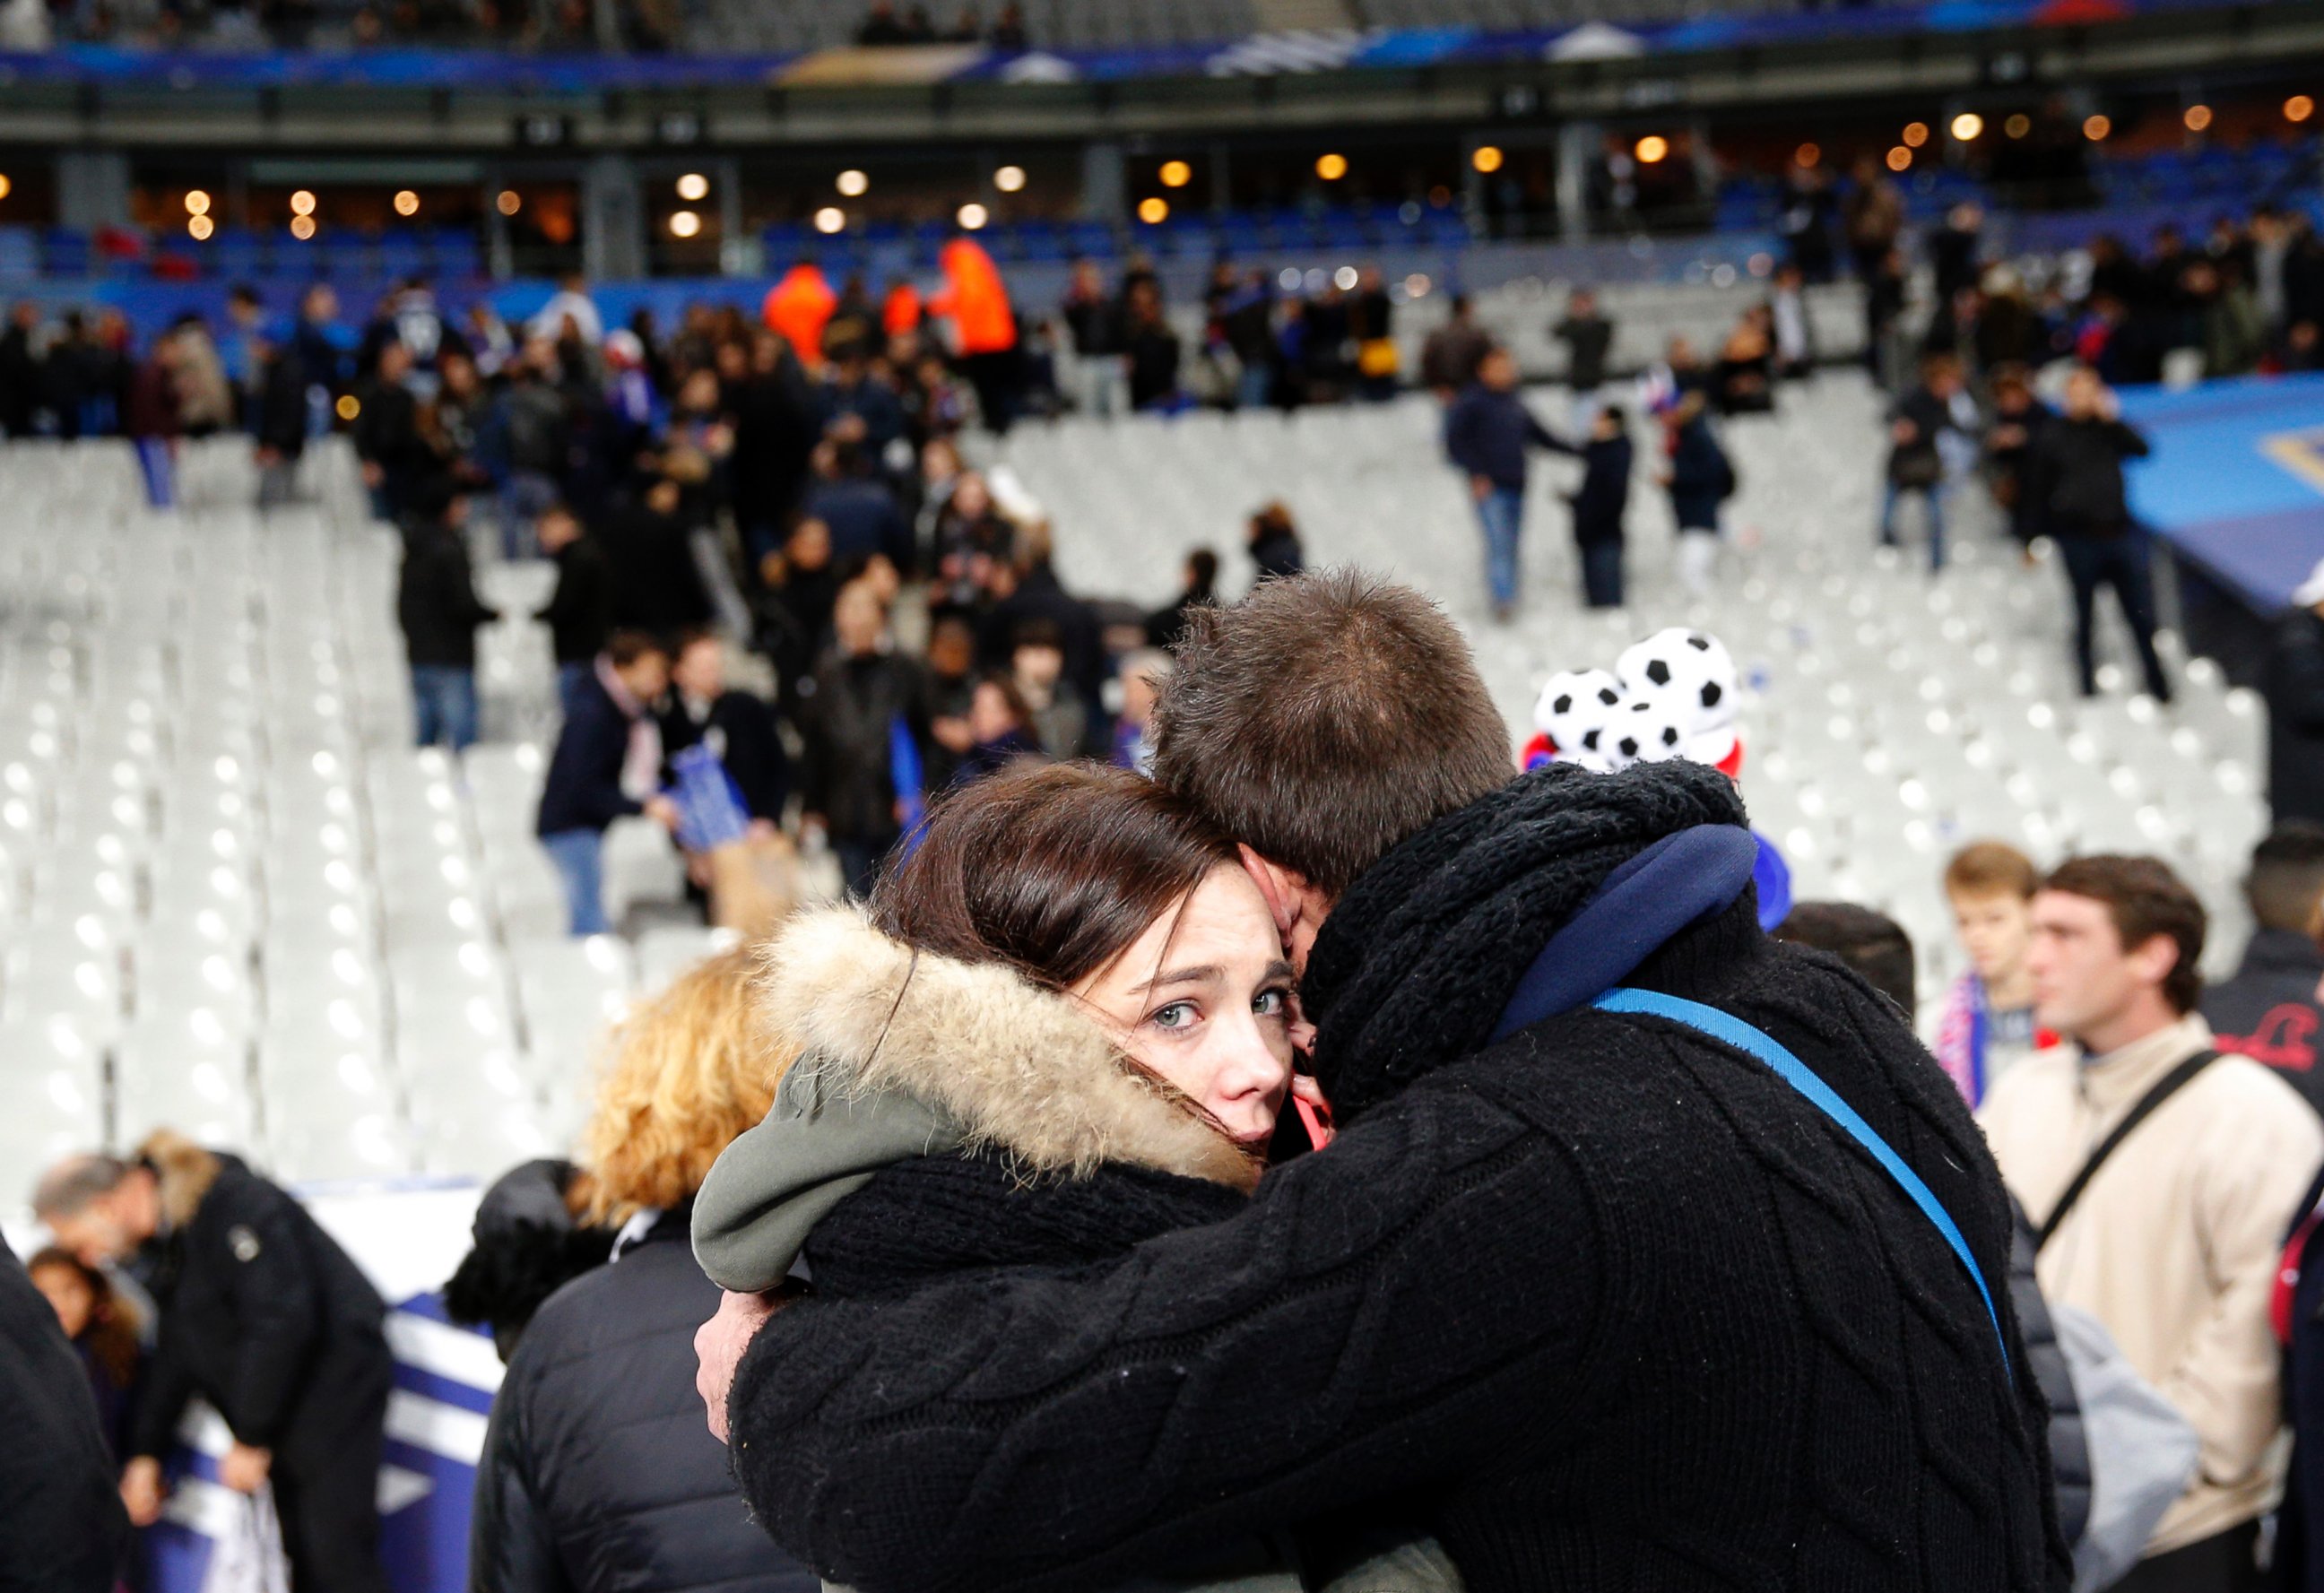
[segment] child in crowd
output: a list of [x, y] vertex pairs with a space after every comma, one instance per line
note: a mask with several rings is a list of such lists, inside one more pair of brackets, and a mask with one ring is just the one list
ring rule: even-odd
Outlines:
[[1580, 554], [1585, 602], [1590, 608], [1620, 608], [1624, 600], [1625, 520], [1635, 454], [1620, 408], [1609, 404], [1596, 410], [1591, 419], [1588, 439], [1574, 451], [1585, 464], [1582, 483], [1569, 499], [1574, 539]]
[[31, 1278], [53, 1308], [88, 1377], [106, 1441], [115, 1459], [123, 1459], [143, 1357], [137, 1310], [121, 1295], [103, 1272], [87, 1265], [65, 1248], [49, 1248], [33, 1255], [26, 1266]]
[[1691, 597], [1708, 594], [1720, 547], [1720, 507], [1737, 490], [1736, 474], [1709, 420], [1706, 401], [1700, 391], [1685, 391], [1676, 396], [1665, 416], [1668, 464], [1664, 478], [1670, 497], [1677, 529], [1677, 561], [1680, 582]]
[[1954, 856], [1944, 872], [1944, 886], [1971, 969], [1954, 982], [1945, 1000], [1934, 1048], [1937, 1058], [1972, 1108], [1981, 1105], [1995, 1083], [2016, 1064], [2056, 1041], [2034, 1025], [2033, 978], [2026, 959], [2031, 933], [2030, 909], [2040, 875], [2028, 857], [2006, 843], [1985, 841], [1969, 844]]

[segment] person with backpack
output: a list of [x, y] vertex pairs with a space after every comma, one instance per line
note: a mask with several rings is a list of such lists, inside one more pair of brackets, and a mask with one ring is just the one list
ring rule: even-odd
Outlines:
[[1945, 558], [1944, 502], [1952, 482], [1964, 473], [1977, 448], [1978, 418], [1958, 355], [1938, 352], [1923, 360], [1921, 383], [1897, 402], [1890, 416], [1891, 445], [1877, 539], [1883, 548], [1900, 546], [1895, 516], [1904, 495], [1917, 493], [1925, 503], [1932, 573], [1942, 569]]
[[2088, 855], [2050, 873], [2034, 899], [2031, 952], [2037, 1020], [2067, 1038], [1999, 1080], [1979, 1118], [2005, 1181], [2037, 1226], [2037, 1276], [2048, 1302], [2089, 1312], [2106, 1327], [2129, 1363], [2197, 1432], [2201, 1463], [2148, 1542], [2145, 1560], [2116, 1587], [2125, 1593], [2237, 1593], [2261, 1588], [2260, 1524], [2282, 1488], [2280, 1371], [2269, 1315], [2283, 1231], [2324, 1156], [2324, 1128], [2279, 1075], [2246, 1058], [2220, 1055], [2197, 1008], [2206, 916], [2200, 902], [2164, 863], [2152, 858]]

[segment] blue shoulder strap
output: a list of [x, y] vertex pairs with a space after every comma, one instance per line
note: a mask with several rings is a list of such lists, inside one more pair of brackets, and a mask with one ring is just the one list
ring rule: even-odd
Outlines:
[[1959, 1228], [1932, 1191], [1877, 1131], [1790, 1050], [1757, 1027], [1720, 1009], [1665, 994], [1619, 986], [1597, 999], [1591, 1005], [1604, 1011], [1656, 1017], [1688, 1027], [1761, 1060], [1867, 1150], [1940, 1232], [1969, 1274], [1981, 1297], [2007, 1373], [2011, 1363], [1991, 1292]]

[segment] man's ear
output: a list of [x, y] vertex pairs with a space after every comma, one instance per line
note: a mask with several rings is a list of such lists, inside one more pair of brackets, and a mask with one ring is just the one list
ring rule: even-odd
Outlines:
[[2128, 954], [2142, 981], [2159, 987], [2169, 978], [2177, 966], [2180, 959], [2180, 947], [2175, 938], [2168, 935], [2158, 934], [2149, 937]]
[[1238, 852], [1243, 868], [1266, 901], [1279, 935], [1287, 939], [1299, 918], [1306, 885], [1305, 878], [1264, 858], [1247, 844], [1238, 843]]

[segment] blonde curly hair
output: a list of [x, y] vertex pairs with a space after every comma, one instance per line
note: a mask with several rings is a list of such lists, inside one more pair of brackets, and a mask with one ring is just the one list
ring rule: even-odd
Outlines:
[[641, 1209], [671, 1209], [697, 1192], [717, 1156], [735, 1137], [763, 1119], [780, 1078], [798, 1053], [770, 1036], [756, 1011], [759, 953], [754, 946], [740, 945], [698, 964], [625, 1019], [612, 1036], [591, 1119], [580, 1136], [580, 1172], [567, 1190], [567, 1202], [578, 1220], [598, 1226], [618, 1226]]

